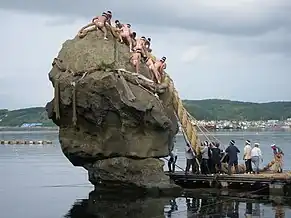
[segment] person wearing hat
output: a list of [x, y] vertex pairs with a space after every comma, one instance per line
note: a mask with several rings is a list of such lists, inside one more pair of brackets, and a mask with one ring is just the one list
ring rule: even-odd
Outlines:
[[120, 29], [122, 28], [122, 25], [119, 20], [115, 20], [115, 28]]
[[239, 173], [238, 166], [238, 153], [240, 153], [240, 151], [235, 145], [235, 141], [233, 140], [231, 140], [228, 147], [227, 147], [225, 151], [228, 155], [229, 159], [228, 164], [228, 174], [231, 175], [231, 169], [233, 165], [235, 168], [236, 175], [237, 174]]
[[253, 172], [252, 168], [251, 155], [251, 151], [252, 149], [250, 140], [246, 140], [244, 149], [244, 153], [243, 158], [245, 162], [246, 169], [246, 173], [250, 174], [251, 173]]
[[260, 148], [259, 147], [259, 143], [255, 143], [254, 146], [254, 147], [251, 151], [251, 160], [254, 165], [254, 172], [255, 174], [259, 174], [259, 167], [260, 159], [263, 163], [262, 153]]
[[151, 42], [151, 38], [147, 38], [146, 42], [145, 43], [145, 47], [149, 53], [150, 52], [153, 50], [150, 48]]
[[196, 161], [196, 157], [195, 154], [191, 148], [191, 146], [187, 141], [186, 144], [185, 149], [186, 165], [185, 174], [188, 174], [190, 170], [191, 167], [192, 169], [192, 173], [196, 173], [197, 171]]
[[271, 147], [273, 151], [275, 163], [274, 164], [274, 170], [279, 173], [282, 173], [283, 171], [283, 158], [284, 154], [282, 150], [283, 149], [281, 149], [277, 146], [275, 145], [277, 144], [272, 144]]
[[170, 152], [170, 157], [168, 161], [168, 166], [169, 172], [173, 172], [174, 174], [175, 170], [175, 166], [177, 161], [178, 150], [176, 148], [174, 152], [174, 150]]
[[220, 173], [218, 174], [222, 173], [221, 168], [221, 149], [219, 148], [220, 144], [218, 143], [213, 143], [213, 145], [211, 149], [212, 155], [212, 161], [214, 168], [215, 173]]
[[159, 77], [157, 82], [160, 83], [161, 83], [161, 82], [163, 78], [163, 72], [166, 68], [167, 67], [166, 62], [166, 58], [164, 55], [160, 60], [155, 62], [154, 65], [155, 69], [157, 70], [159, 74], [158, 77]]
[[209, 167], [209, 158], [210, 160], [209, 153], [211, 152], [209, 146], [208, 141], [205, 141], [203, 147], [201, 149], [202, 160], [201, 161], [201, 173], [204, 174], [209, 174], [211, 173]]

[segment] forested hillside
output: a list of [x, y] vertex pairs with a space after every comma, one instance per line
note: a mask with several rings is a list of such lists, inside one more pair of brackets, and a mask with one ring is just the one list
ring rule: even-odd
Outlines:
[[[187, 109], [196, 119], [201, 120], [268, 120], [273, 119], [277, 120], [291, 118], [291, 102], [279, 102], [259, 103], [243, 102], [226, 100], [212, 99], [207, 100], [183, 100], [184, 104]], [[34, 108], [30, 108], [15, 110], [10, 111], [6, 109], [0, 109], [0, 126], [20, 126], [24, 123], [43, 123], [44, 126], [55, 126], [48, 118], [44, 107], [36, 107]]]

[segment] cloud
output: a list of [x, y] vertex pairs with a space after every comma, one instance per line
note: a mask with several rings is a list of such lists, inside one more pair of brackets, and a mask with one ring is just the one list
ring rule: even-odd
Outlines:
[[291, 8], [291, 2], [287, 0], [265, 0], [264, 2], [252, 0], [238, 0], [234, 1], [228, 0], [222, 0], [218, 2], [213, 0], [196, 1], [184, 0], [182, 4], [176, 1], [169, 1], [163, 0], [155, 1], [151, 0], [135, 4], [131, 1], [115, 1], [111, 0], [105, 1], [87, 0], [86, 3], [79, 1], [72, 2], [68, 0], [56, 0], [46, 1], [28, 0], [24, 1], [14, 0], [6, 1], [2, 0], [1, 7], [4, 9], [19, 10], [27, 12], [44, 13], [51, 15], [56, 15], [87, 18], [103, 10], [109, 9], [113, 11], [115, 15], [123, 20], [131, 20], [134, 16], [136, 24], [151, 25], [174, 26], [182, 28], [225, 34], [245, 34], [247, 35], [258, 34], [281, 28], [286, 28], [290, 29], [291, 14], [289, 13]]
[[1, 49], [0, 58], [0, 108], [15, 108], [42, 105], [52, 98], [52, 88], [47, 76], [51, 66], [51, 61], [55, 57], [64, 41], [75, 36], [76, 32], [94, 16], [105, 10], [112, 10], [116, 19], [131, 23], [137, 34], [151, 37], [154, 52], [158, 57], [166, 56], [168, 60], [168, 72], [173, 78], [181, 96], [190, 99], [215, 98], [225, 98], [237, 100], [254, 101], [291, 100], [290, 72], [291, 68], [291, 25], [291, 3], [287, 0], [265, 0], [264, 2], [252, 0], [222, 0], [218, 2], [213, 0], [193, 1], [185, 0], [182, 5], [178, 2], [161, 0], [155, 2], [150, 0], [136, 4], [132, 1], [97, 1], [89, 0], [85, 2], [62, 0], [41, 1], [31, 0], [22, 1], [16, 0], [5, 1], [1, 0], [0, 9], [0, 24], [5, 33], [0, 36], [0, 45]]

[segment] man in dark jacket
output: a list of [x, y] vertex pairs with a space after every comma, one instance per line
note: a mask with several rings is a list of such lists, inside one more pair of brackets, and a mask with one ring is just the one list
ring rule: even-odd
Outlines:
[[240, 151], [235, 145], [235, 141], [233, 140], [231, 140], [228, 147], [227, 147], [225, 151], [228, 155], [229, 156], [228, 167], [228, 174], [231, 175], [231, 169], [233, 165], [234, 165], [236, 173], [238, 174], [239, 173], [238, 166], [238, 155], [236, 154], [240, 153]]
[[212, 162], [214, 166], [215, 173], [221, 173], [221, 149], [219, 147], [219, 143], [214, 143], [214, 145], [211, 149], [212, 153]]

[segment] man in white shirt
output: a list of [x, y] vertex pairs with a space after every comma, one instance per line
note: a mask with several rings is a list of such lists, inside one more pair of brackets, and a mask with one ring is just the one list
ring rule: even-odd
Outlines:
[[185, 148], [186, 165], [185, 173], [188, 174], [191, 166], [192, 169], [192, 173], [197, 173], [197, 170], [195, 157], [193, 152], [189, 144], [187, 142]]
[[175, 172], [175, 168], [177, 160], [178, 150], [176, 149], [170, 152], [170, 157], [168, 161], [168, 166], [169, 172], [173, 172], [173, 173]]
[[247, 173], [249, 174], [253, 172], [252, 168], [251, 157], [251, 152], [252, 148], [251, 145], [250, 140], [246, 140], [245, 144], [244, 151], [243, 159], [245, 160], [246, 172]]
[[259, 147], [259, 143], [255, 143], [254, 146], [254, 147], [251, 151], [251, 159], [254, 165], [254, 170], [255, 174], [258, 174], [259, 172], [259, 167], [260, 159], [263, 163], [262, 153], [260, 148]]

